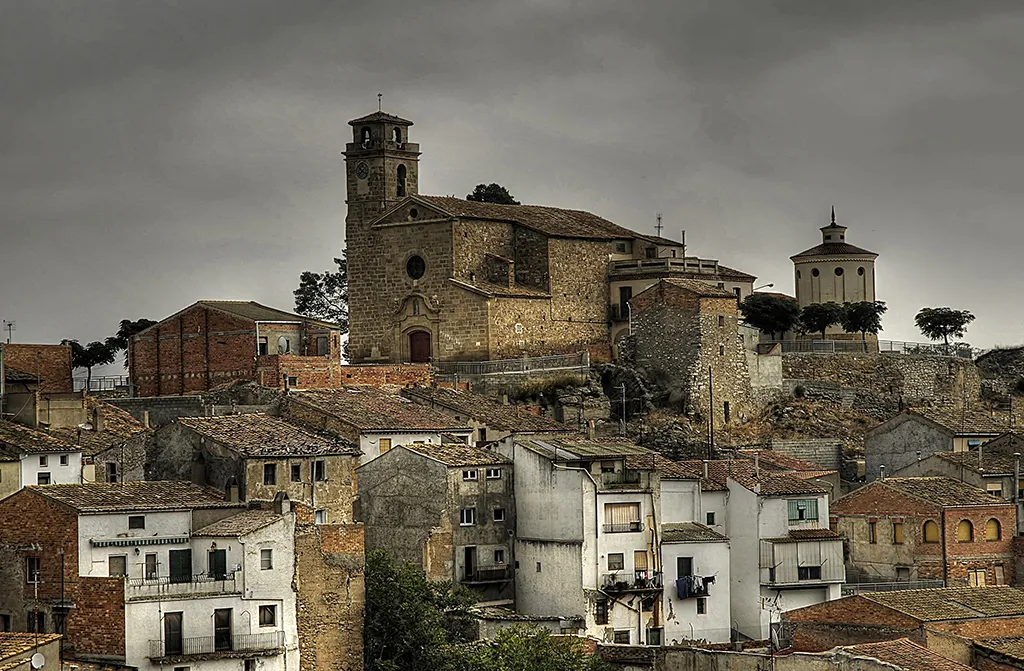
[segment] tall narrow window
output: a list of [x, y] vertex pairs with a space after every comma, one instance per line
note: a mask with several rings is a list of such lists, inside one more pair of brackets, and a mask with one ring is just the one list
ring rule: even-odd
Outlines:
[[973, 542], [973, 526], [971, 522], [967, 520], [963, 520], [958, 524], [957, 531], [957, 542]]
[[406, 178], [407, 172], [405, 166], [400, 164], [397, 169], [397, 197], [404, 197], [406, 194]]
[[401, 143], [402, 141], [401, 131], [400, 127], [394, 127], [393, 132], [394, 143]]
[[272, 463], [264, 463], [264, 485], [276, 485], [276, 464]]
[[369, 144], [371, 140], [371, 129], [368, 127], [363, 127], [361, 133], [361, 140], [364, 146]]
[[903, 522], [896, 522], [892, 522], [893, 544], [904, 544], [904, 535]]
[[938, 525], [934, 521], [928, 520], [923, 524], [923, 539], [925, 543], [939, 543], [940, 537]]

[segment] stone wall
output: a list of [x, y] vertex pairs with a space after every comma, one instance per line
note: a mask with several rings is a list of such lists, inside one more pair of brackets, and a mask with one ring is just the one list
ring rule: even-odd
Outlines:
[[388, 385], [410, 386], [419, 384], [428, 385], [433, 384], [433, 370], [428, 364], [357, 364], [341, 366], [341, 379], [343, 385], [367, 385], [377, 387]]
[[980, 373], [972, 360], [953, 357], [883, 353], [831, 353], [827, 354], [787, 353], [783, 355], [783, 377], [790, 380], [830, 382], [846, 388], [867, 389], [904, 399], [905, 405], [959, 401], [965, 396], [974, 400], [980, 396]]
[[785, 379], [782, 386], [784, 395], [803, 398], [813, 401], [835, 404], [847, 409], [853, 409], [883, 422], [902, 411], [901, 397], [868, 389], [845, 387], [837, 383], [810, 379]]
[[826, 439], [804, 439], [800, 440], [771, 440], [771, 450], [817, 465], [826, 470], [841, 470], [844, 464], [843, 455], [843, 446], [841, 441]]
[[202, 398], [196, 394], [192, 396], [161, 397], [110, 398], [105, 401], [130, 413], [136, 419], [143, 422], [148, 413], [150, 426], [157, 428], [170, 424], [180, 417], [205, 416], [205, 410]]

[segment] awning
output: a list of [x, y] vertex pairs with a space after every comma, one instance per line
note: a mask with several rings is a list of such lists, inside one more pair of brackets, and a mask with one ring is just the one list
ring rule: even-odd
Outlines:
[[106, 539], [90, 539], [91, 546], [98, 547], [126, 547], [150, 545], [185, 544], [189, 543], [189, 539], [186, 535], [179, 537], [141, 537]]

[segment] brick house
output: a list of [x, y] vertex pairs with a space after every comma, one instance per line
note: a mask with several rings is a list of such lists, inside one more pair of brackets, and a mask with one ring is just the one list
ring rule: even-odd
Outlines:
[[905, 638], [925, 647], [939, 649], [949, 642], [949, 634], [966, 638], [966, 646], [970, 648], [970, 639], [1024, 634], [1024, 590], [1003, 586], [964, 587], [868, 592], [783, 613], [782, 643], [798, 650], [815, 652], [828, 650], [836, 646], [846, 646]]
[[967, 484], [945, 477], [919, 477], [915, 478], [888, 478], [871, 483], [837, 500], [831, 510], [833, 528], [846, 539], [849, 568], [867, 582], [898, 580], [944, 580], [946, 585], [980, 586], [1010, 584], [1014, 579], [1013, 539], [1016, 526], [1016, 510], [1014, 505]]
[[40, 382], [39, 391], [46, 393], [69, 393], [73, 391], [72, 365], [71, 345], [28, 344], [16, 343], [0, 343], [0, 368], [11, 368], [18, 372], [24, 381], [35, 379]]
[[368, 386], [349, 386], [341, 389], [289, 392], [280, 402], [280, 413], [282, 417], [308, 426], [315, 429], [341, 436], [358, 444], [362, 463], [378, 457], [396, 445], [419, 442], [438, 444], [460, 442], [469, 443], [474, 433], [467, 419], [459, 420], [439, 411], [386, 390]]
[[316, 388], [341, 386], [340, 362], [341, 352], [340, 331], [337, 325], [319, 321], [247, 301], [199, 301], [133, 336], [128, 350], [129, 375], [135, 396], [185, 395], [209, 390], [225, 383], [246, 380], [277, 388]]
[[516, 525], [512, 463], [494, 452], [464, 445], [410, 443], [398, 446], [358, 468], [361, 520], [364, 524], [367, 550], [383, 549], [396, 561], [411, 562], [424, 570], [428, 578], [462, 584], [477, 592], [480, 602], [511, 601], [515, 598], [514, 577], [514, 532]]
[[281, 418], [261, 413], [182, 418], [159, 429], [155, 435], [150, 475], [156, 479], [189, 479], [223, 492], [231, 498], [243, 501], [272, 501], [280, 493], [286, 494], [291, 501], [305, 503], [313, 509], [317, 523], [351, 524], [356, 483], [354, 470], [359, 464], [359, 449], [352, 441], [327, 433], [314, 431]]
[[478, 203], [451, 197], [423, 196], [418, 193], [419, 144], [408, 141], [412, 122], [380, 111], [351, 121], [352, 141], [346, 144], [347, 192], [346, 242], [349, 268], [350, 351], [353, 362], [406, 362], [480, 360], [572, 352], [587, 349], [607, 357], [614, 339], [628, 328], [628, 312], [621, 307], [631, 294], [664, 276], [698, 277], [749, 295], [754, 278], [711, 261], [686, 256], [683, 243], [630, 230], [586, 211], [537, 206]]
[[632, 298], [629, 302], [633, 314], [631, 344], [633, 364], [646, 371], [649, 377], [670, 380], [667, 384], [683, 390], [682, 409], [686, 414], [707, 417], [713, 401], [715, 422], [720, 425], [742, 417], [751, 410], [751, 384], [747, 366], [747, 353], [739, 333], [739, 316], [736, 294], [701, 281], [665, 278]]

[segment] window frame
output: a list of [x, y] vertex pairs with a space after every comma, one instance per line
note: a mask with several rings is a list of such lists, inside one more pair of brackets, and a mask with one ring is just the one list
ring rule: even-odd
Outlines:
[[48, 471], [44, 472], [37, 472], [37, 484], [43, 486], [53, 484], [52, 479], [51, 473]]
[[48, 455], [40, 455], [38, 458], [38, 463], [39, 467], [48, 467]]
[[[821, 564], [816, 566], [798, 566], [798, 581], [821, 581], [822, 569]], [[806, 575], [806, 578], [801, 576]]]
[[706, 511], [706, 522], [705, 526], [716, 526], [716, 511]]
[[892, 544], [897, 545], [903, 545], [905, 542], [905, 529], [903, 521], [892, 521]]
[[478, 469], [463, 469], [462, 473], [462, 477], [463, 481], [478, 481]]
[[502, 475], [502, 468], [486, 468], [486, 479], [491, 480], [496, 480], [501, 479]]
[[460, 526], [465, 527], [476, 526], [476, 507], [469, 507], [465, 508], [460, 508]]
[[[127, 528], [130, 530], [146, 530], [146, 515], [129, 515], [127, 518]], [[141, 519], [141, 524], [138, 523]]]
[[274, 462], [263, 462], [263, 486], [277, 486], [277, 464]]
[[302, 467], [301, 463], [291, 463], [290, 466], [290, 482], [295, 483], [302, 483]]
[[492, 522], [506, 522], [506, 508], [494, 508], [492, 514]]
[[[941, 543], [941, 535], [939, 525], [933, 520], [928, 519], [922, 525], [922, 543], [934, 544]], [[934, 529], [934, 539], [929, 539], [929, 529]]]
[[[107, 555], [108, 567], [108, 577], [115, 577], [126, 578], [128, 575], [128, 558], [127, 554], [113, 555]], [[123, 564], [123, 573], [112, 573], [113, 563], [116, 560], [120, 560]]]
[[60, 454], [59, 457], [59, 465], [63, 466], [67, 466], [70, 464], [69, 455], [67, 454]]
[[[623, 629], [621, 630], [614, 630], [613, 637], [613, 643], [619, 645], [631, 645], [631, 629]], [[619, 640], [624, 637], [625, 640]]]
[[[41, 583], [42, 556], [30, 556], [25, 558], [26, 584], [32, 584]], [[35, 569], [33, 579], [33, 565]]]
[[506, 556], [506, 552], [504, 548], [499, 548], [494, 550], [493, 555], [493, 560], [495, 565], [504, 565], [507, 563]]
[[[625, 552], [621, 552], [619, 553], [608, 553], [606, 556], [606, 566], [608, 571], [612, 573], [625, 570], [624, 565]], [[613, 566], [612, 559], [614, 557], [618, 557], [617, 566]]]
[[[276, 604], [261, 604], [258, 608], [258, 617], [259, 627], [277, 627], [277, 609]], [[270, 617], [265, 619], [264, 613], [269, 613]], [[269, 618], [269, 622], [264, 620]]]
[[260, 548], [260, 570], [273, 570], [273, 552], [272, 548]]
[[327, 481], [326, 470], [326, 462], [322, 459], [318, 459], [311, 462], [312, 478], [312, 482], [323, 482]]

